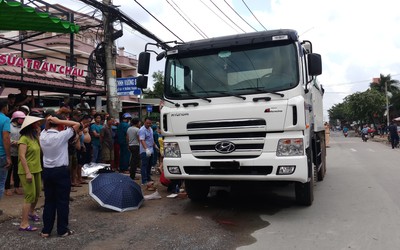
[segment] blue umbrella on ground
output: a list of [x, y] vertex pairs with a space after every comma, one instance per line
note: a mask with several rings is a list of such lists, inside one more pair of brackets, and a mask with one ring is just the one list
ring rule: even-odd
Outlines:
[[101, 206], [117, 211], [121, 212], [130, 210], [134, 210], [138, 209], [144, 200], [142, 192], [141, 187], [128, 176], [118, 173], [104, 173], [100, 174], [89, 182], [89, 193]]

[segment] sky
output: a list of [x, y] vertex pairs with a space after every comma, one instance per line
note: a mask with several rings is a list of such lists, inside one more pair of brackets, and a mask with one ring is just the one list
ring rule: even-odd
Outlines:
[[[301, 40], [310, 40], [313, 45], [313, 52], [321, 54], [323, 65], [323, 74], [317, 78], [325, 88], [324, 105], [324, 120], [328, 119], [327, 110], [335, 104], [341, 103], [346, 96], [359, 91], [365, 91], [374, 77], [390, 74], [393, 79], [400, 79], [400, 4], [392, 0], [339, 0], [333, 1], [319, 0], [160, 0], [113, 0], [113, 4], [139, 24], [164, 41], [189, 41], [234, 34], [277, 29], [292, 29], [297, 30]], [[118, 39], [116, 43], [118, 47], [124, 47], [126, 51], [137, 55], [144, 50], [146, 42], [155, 42], [127, 26], [123, 24], [124, 36]], [[88, 13], [94, 9], [77, 0], [64, 0], [63, 4], [73, 10]], [[164, 61], [157, 62], [152, 54], [150, 75], [155, 71], [164, 70]], [[154, 18], [143, 9], [140, 4], [146, 9], [175, 34], [173, 34], [164, 27]], [[47, 0], [48, 3], [55, 4], [57, 0]], [[192, 25], [188, 24], [181, 16], [182, 14]], [[239, 14], [241, 18], [233, 11], [231, 7]], [[197, 31], [191, 26], [198, 27]]]

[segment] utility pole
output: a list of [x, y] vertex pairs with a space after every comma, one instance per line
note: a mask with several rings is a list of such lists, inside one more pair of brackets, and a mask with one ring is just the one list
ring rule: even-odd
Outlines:
[[[116, 59], [114, 51], [113, 32], [113, 26], [114, 18], [109, 8], [104, 8], [103, 11], [104, 36], [105, 50], [106, 69], [105, 71], [105, 80], [107, 91], [107, 111], [111, 116], [115, 118], [119, 118], [119, 113], [121, 110], [121, 105], [117, 94], [116, 71]], [[112, 0], [103, 0], [103, 4], [107, 6], [112, 6]]]
[[387, 81], [385, 81], [385, 88], [386, 104], [386, 111], [387, 121], [387, 125], [388, 127], [390, 123], [389, 112], [389, 105], [388, 98], [387, 85]]

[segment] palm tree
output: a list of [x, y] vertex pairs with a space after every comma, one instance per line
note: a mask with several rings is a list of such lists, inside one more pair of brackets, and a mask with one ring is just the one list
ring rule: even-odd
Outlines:
[[378, 83], [372, 82], [370, 84], [370, 88], [373, 89], [377, 90], [378, 92], [385, 93], [385, 82], [387, 85], [388, 96], [392, 98], [393, 94], [398, 93], [400, 89], [400, 83], [398, 80], [392, 79], [390, 74], [386, 75], [380, 74], [380, 78], [378, 79]]
[[[388, 103], [392, 103], [394, 107], [390, 108], [391, 109], [392, 109], [389, 117], [387, 117], [387, 123], [389, 123], [390, 117], [394, 117], [397, 116], [397, 108], [399, 105], [398, 101], [398, 97], [400, 94], [400, 82], [391, 78], [390, 74], [386, 75], [380, 74], [380, 78], [378, 79], [378, 83], [374, 82], [370, 83], [370, 88], [379, 91], [379, 92], [384, 94], [387, 99], [388, 97], [387, 101], [387, 105], [389, 105]], [[384, 85], [387, 85], [387, 92], [385, 95], [386, 89], [385, 91], [386, 86]]]

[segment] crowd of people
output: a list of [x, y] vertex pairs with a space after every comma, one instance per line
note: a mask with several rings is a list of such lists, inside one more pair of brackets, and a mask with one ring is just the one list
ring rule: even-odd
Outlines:
[[[74, 192], [88, 182], [81, 176], [83, 164], [102, 163], [110, 164], [111, 169], [130, 176], [134, 180], [139, 179], [136, 173], [140, 172], [143, 187], [150, 191], [155, 189], [152, 173], [156, 170], [162, 174], [162, 152], [163, 138], [157, 123], [148, 118], [144, 119], [143, 123], [137, 118], [133, 118], [130, 113], [124, 113], [119, 119], [111, 116], [104, 112], [99, 112], [89, 106], [83, 97], [79, 104], [74, 107], [70, 104], [69, 96], [64, 98], [58, 110], [49, 109], [42, 111], [31, 109], [32, 98], [28, 96], [25, 89], [21, 88], [22, 96], [10, 94], [7, 101], [0, 101], [0, 178], [0, 199], [4, 195], [23, 195], [22, 213], [19, 231], [38, 231], [37, 227], [31, 226], [29, 222], [41, 220], [40, 215], [36, 213], [36, 207], [41, 190], [44, 191], [45, 201], [43, 213], [43, 227], [40, 234], [43, 238], [50, 237], [57, 217], [56, 229], [58, 236], [68, 236], [74, 233], [68, 226], [70, 192]], [[175, 183], [169, 182], [168, 190], [172, 190]]]

